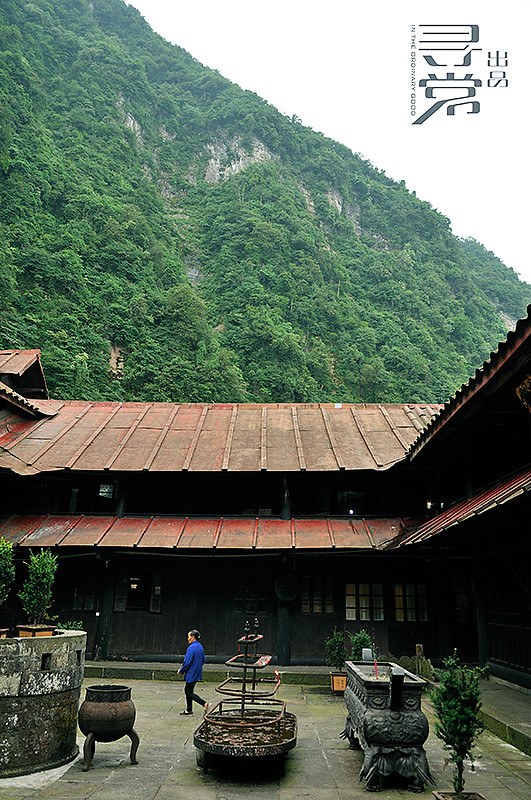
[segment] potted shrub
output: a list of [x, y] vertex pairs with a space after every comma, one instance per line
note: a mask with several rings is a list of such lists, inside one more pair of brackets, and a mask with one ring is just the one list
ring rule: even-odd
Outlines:
[[[13, 545], [2, 537], [0, 539], [0, 609], [6, 601], [15, 577], [15, 572], [13, 550]], [[9, 628], [0, 628], [0, 637], [5, 638], [9, 632]]]
[[347, 650], [344, 640], [344, 632], [334, 628], [331, 637], [327, 639], [325, 643], [327, 656], [327, 662], [335, 671], [330, 673], [331, 679], [331, 686], [333, 694], [339, 694], [343, 693], [346, 687], [346, 674], [344, 671], [344, 666], [347, 655]]
[[[429, 693], [438, 718], [435, 728], [436, 734], [444, 743], [444, 747], [450, 754], [448, 761], [455, 765], [453, 781], [454, 792], [433, 791], [434, 796], [440, 800], [452, 798], [460, 799], [463, 795], [464, 782], [464, 761], [468, 758], [473, 763], [472, 749], [483, 727], [480, 717], [481, 702], [479, 685], [482, 669], [472, 669], [460, 664], [455, 650], [454, 654], [443, 661], [443, 669], [440, 674], [440, 684]], [[484, 797], [478, 793], [466, 792], [467, 800]]]
[[31, 553], [28, 563], [28, 576], [19, 594], [24, 610], [27, 615], [30, 625], [17, 626], [17, 636], [36, 636], [51, 635], [55, 629], [55, 625], [46, 624], [48, 610], [52, 601], [52, 590], [57, 564], [57, 557], [47, 550], [41, 549], [40, 553]]
[[362, 651], [366, 648], [370, 648], [374, 651], [370, 634], [366, 630], [362, 629], [357, 634], [348, 633], [351, 646], [350, 660], [355, 661], [362, 661]]

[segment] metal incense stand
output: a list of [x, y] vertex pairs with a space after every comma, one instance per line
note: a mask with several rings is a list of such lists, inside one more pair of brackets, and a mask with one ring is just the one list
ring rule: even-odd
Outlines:
[[238, 639], [239, 653], [225, 662], [228, 667], [242, 669], [241, 677], [228, 676], [215, 690], [225, 696], [207, 712], [203, 722], [194, 734], [194, 743], [197, 750], [197, 763], [206, 771], [212, 762], [212, 756], [220, 756], [253, 759], [276, 756], [283, 760], [286, 753], [295, 746], [297, 735], [297, 721], [295, 715], [286, 712], [286, 703], [273, 697], [280, 687], [280, 674], [275, 671], [275, 678], [258, 678], [257, 673], [269, 664], [272, 655], [260, 655], [256, 650], [264, 637], [257, 632], [259, 620], [255, 620], [255, 632], [251, 634], [250, 625], [246, 622], [244, 635]]

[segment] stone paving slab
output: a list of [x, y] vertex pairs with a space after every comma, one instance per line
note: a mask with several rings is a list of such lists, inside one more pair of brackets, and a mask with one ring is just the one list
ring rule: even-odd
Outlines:
[[[282, 685], [280, 696], [287, 701], [289, 711], [297, 715], [299, 724], [298, 744], [286, 757], [284, 776], [270, 765], [259, 768], [252, 766], [237, 772], [226, 768], [205, 773], [197, 767], [193, 733], [203, 719], [200, 708], [192, 717], [180, 717], [179, 713], [184, 707], [183, 685], [167, 681], [131, 680], [132, 694], [137, 710], [136, 728], [141, 740], [136, 767], [129, 763], [130, 740], [126, 737], [115, 743], [97, 743], [92, 769], [83, 773], [81, 756], [62, 771], [0, 781], [0, 800], [245, 800], [362, 800], [368, 796], [363, 786], [356, 783], [363, 753], [350, 750], [340, 734], [344, 726], [346, 711], [343, 697], [332, 695], [326, 687]], [[485, 731], [480, 738], [475, 772], [466, 769], [466, 789], [480, 791], [490, 800], [531, 800], [531, 758]], [[430, 723], [430, 734], [426, 747], [429, 764], [439, 789], [452, 788], [451, 768], [444, 769], [446, 753], [433, 732], [433, 712], [427, 699], [422, 702]], [[402, 789], [392, 788], [379, 793], [381, 800], [411, 800], [413, 795]], [[202, 688], [205, 698], [210, 701], [216, 698], [213, 684], [205, 684]], [[426, 788], [425, 797], [431, 797], [430, 791]], [[84, 685], [94, 683], [90, 677]]]

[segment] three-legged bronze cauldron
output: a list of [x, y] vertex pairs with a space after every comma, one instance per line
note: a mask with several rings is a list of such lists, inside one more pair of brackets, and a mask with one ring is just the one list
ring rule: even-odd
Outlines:
[[95, 750], [95, 743], [115, 741], [127, 735], [131, 740], [130, 760], [132, 764], [137, 764], [136, 755], [139, 743], [139, 737], [133, 727], [136, 715], [135, 705], [131, 699], [131, 688], [125, 685], [95, 685], [87, 687], [85, 699], [79, 710], [78, 721], [81, 732], [86, 735], [83, 752], [84, 758], [82, 770], [87, 771], [90, 767]]

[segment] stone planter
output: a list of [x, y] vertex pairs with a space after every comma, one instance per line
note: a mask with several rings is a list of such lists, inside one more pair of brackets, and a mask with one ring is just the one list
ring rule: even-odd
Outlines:
[[17, 637], [21, 638], [32, 637], [52, 636], [57, 627], [54, 625], [17, 625], [16, 629]]
[[49, 637], [8, 638], [0, 639], [0, 778], [26, 774], [59, 766], [73, 759], [79, 753], [76, 741], [78, 704], [83, 677], [86, 640], [86, 633], [77, 631], [58, 631], [56, 635]]
[[371, 791], [379, 791], [395, 779], [407, 782], [407, 788], [411, 791], [422, 791], [425, 782], [433, 782], [423, 745], [428, 735], [428, 721], [421, 709], [421, 694], [426, 682], [393, 663], [378, 663], [378, 673], [376, 677], [374, 664], [369, 662], [346, 662], [347, 674], [347, 685], [345, 697], [348, 713], [343, 737], [348, 739], [351, 747], [364, 749], [364, 762], [358, 778], [366, 781], [366, 788]]

